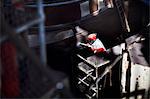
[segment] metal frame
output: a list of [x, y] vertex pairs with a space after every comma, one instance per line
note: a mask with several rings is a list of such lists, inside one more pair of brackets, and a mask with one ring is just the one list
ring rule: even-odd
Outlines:
[[[0, 44], [5, 42], [6, 40], [10, 40], [15, 46], [23, 55], [27, 56], [29, 60], [33, 63], [33, 65], [37, 66], [46, 77], [48, 77], [48, 79], [51, 79], [51, 83], [53, 86], [53, 88], [57, 90], [57, 84], [60, 83], [63, 85], [64, 84], [63, 80], [65, 76], [66, 75], [62, 73], [54, 70], [48, 67], [46, 63], [46, 49], [45, 36], [44, 23], [44, 19], [45, 17], [43, 11], [42, 0], [38, 0], [37, 2], [38, 12], [38, 18], [34, 20], [32, 20], [28, 22], [22, 26], [18, 28], [14, 28], [9, 25], [5, 20], [5, 18], [3, 12], [0, 12], [1, 14], [0, 13], [1, 24], [2, 22], [0, 29], [4, 32], [5, 30], [5, 34], [1, 37], [0, 38]], [[19, 34], [20, 34], [24, 31], [28, 30], [31, 26], [35, 25], [38, 24], [39, 26], [39, 33], [40, 49], [40, 53], [41, 59], [39, 59], [37, 55], [33, 52], [31, 50], [29, 47], [20, 36]], [[54, 94], [53, 91], [54, 90], [50, 90], [52, 94]], [[55, 77], [53, 76], [51, 75], [55, 75]], [[51, 97], [50, 94], [49, 97]]]
[[[37, 9], [38, 15], [37, 13], [38, 17], [37, 18], [25, 23], [22, 23], [23, 25], [16, 28], [14, 28], [14, 32], [17, 34], [23, 33], [22, 32], [27, 30], [33, 26], [34, 25], [38, 24], [39, 30], [38, 34], [39, 33], [40, 50], [40, 54], [41, 62], [44, 64], [46, 64], [47, 60], [46, 59], [46, 46], [45, 35], [44, 22], [45, 18], [44, 14], [43, 5], [42, 6], [43, 2], [42, 1], [44, 0], [37, 0], [36, 5], [37, 5]], [[8, 35], [5, 35], [1, 37], [0, 40], [0, 44], [7, 40], [9, 37]]]
[[[100, 81], [103, 79], [106, 74], [110, 72], [110, 71], [115, 65], [115, 64], [119, 62], [120, 59], [121, 61], [122, 55], [120, 55], [109, 65], [108, 65], [109, 63], [109, 61], [106, 61], [106, 62], [102, 64], [97, 66], [89, 61], [83, 57], [81, 55], [77, 54], [78, 58], [79, 58], [86, 63], [91, 67], [94, 67], [95, 68], [95, 72], [94, 70], [89, 72], [86, 76], [81, 79], [77, 79], [79, 80], [78, 84], [82, 83], [81, 82], [85, 84], [86, 86], [90, 86], [89, 84], [84, 81], [86, 78], [90, 76], [91, 77], [92, 77], [95, 82], [96, 83], [92, 85], [92, 86], [95, 85], [95, 87], [93, 87], [95, 92], [96, 93], [92, 96], [87, 95], [89, 94], [85, 94], [87, 97], [92, 98], [93, 98], [95, 95], [97, 99], [99, 99], [100, 98], [99, 93], [100, 93], [100, 89], [101, 89], [99, 85]], [[98, 68], [104, 65], [107, 65], [109, 66], [107, 66], [106, 67], [102, 74], [100, 76], [98, 70], [100, 69]], [[92, 76], [92, 75], [94, 71], [95, 77]], [[82, 71], [86, 73], [86, 72], [80, 69]]]

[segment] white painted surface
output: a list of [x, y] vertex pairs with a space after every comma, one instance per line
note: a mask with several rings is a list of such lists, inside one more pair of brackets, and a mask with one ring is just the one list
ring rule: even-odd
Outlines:
[[150, 67], [149, 66], [145, 66], [137, 64], [135, 64], [131, 63], [131, 79], [130, 83], [131, 85], [130, 90], [131, 92], [135, 91], [136, 82], [138, 82], [139, 85], [137, 89], [140, 90], [145, 89], [147, 92], [150, 87]]
[[124, 52], [123, 54], [122, 65], [122, 69], [121, 76], [122, 74], [121, 79], [122, 92], [125, 93], [126, 91], [125, 92], [126, 80], [126, 74], [129, 64], [128, 60], [127, 62], [128, 54], [129, 53]]

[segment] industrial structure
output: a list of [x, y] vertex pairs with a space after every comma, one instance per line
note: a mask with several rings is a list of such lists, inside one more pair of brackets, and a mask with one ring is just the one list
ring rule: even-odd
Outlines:
[[149, 18], [150, 0], [0, 0], [0, 78], [0, 94], [1, 98], [56, 98], [60, 99], [63, 98], [76, 98], [99, 99], [108, 98], [131, 99], [150, 99], [150, 72], [149, 57], [150, 59], [149, 50], [149, 33], [150, 27]]

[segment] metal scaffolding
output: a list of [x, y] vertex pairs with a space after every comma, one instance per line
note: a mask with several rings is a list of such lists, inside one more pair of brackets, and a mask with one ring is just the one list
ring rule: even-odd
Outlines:
[[[53, 96], [54, 93], [52, 89], [56, 89], [54, 90], [60, 89], [60, 90], [64, 88], [64, 83], [63, 81], [66, 76], [65, 74], [54, 70], [47, 66], [46, 55], [46, 47], [45, 38], [44, 19], [45, 19], [42, 0], [37, 0], [36, 3], [36, 7], [37, 11], [34, 13], [30, 13], [26, 12], [23, 5], [23, 9], [19, 9], [10, 4], [6, 4], [5, 5], [3, 1], [0, 1], [1, 6], [0, 7], [0, 23], [1, 21], [0, 28], [0, 45], [5, 44], [5, 42], [10, 41], [16, 48], [17, 52], [17, 56], [20, 56], [18, 55], [21, 51], [21, 55], [23, 55], [23, 59], [17, 61], [19, 65], [18, 70], [19, 76], [22, 78], [15, 78], [21, 80], [20, 82], [21, 90], [20, 96], [16, 96], [19, 97], [42, 97], [46, 92], [50, 91]], [[24, 33], [28, 35], [28, 32], [31, 27], [37, 25], [38, 27], [38, 31], [40, 47], [40, 58], [30, 49], [26, 42], [22, 36]], [[57, 88], [58, 84], [62, 84], [62, 88]], [[3, 66], [5, 64], [1, 65], [3, 69], [4, 70], [6, 66]], [[8, 72], [11, 72], [11, 70], [7, 71], [5, 74]], [[47, 96], [51, 98], [51, 95]], [[43, 86], [40, 90], [38, 89]], [[7, 75], [2, 76], [7, 77]], [[24, 59], [24, 58], [28, 58], [29, 59]], [[42, 79], [46, 79], [47, 80], [42, 80]], [[26, 70], [28, 70], [28, 74], [27, 72]], [[55, 77], [53, 76], [51, 75], [55, 75]], [[6, 89], [4, 90], [8, 90], [10, 89]], [[15, 83], [15, 79], [14, 82], [12, 83]], [[23, 60], [23, 62], [20, 61]], [[6, 96], [1, 96], [4, 97]]]

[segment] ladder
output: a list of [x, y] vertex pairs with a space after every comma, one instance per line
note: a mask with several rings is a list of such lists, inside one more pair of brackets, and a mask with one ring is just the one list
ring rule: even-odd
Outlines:
[[115, 0], [116, 7], [118, 11], [118, 12], [121, 22], [122, 27], [126, 32], [130, 32], [130, 30], [127, 19], [126, 15], [124, 11], [122, 3], [124, 1], [119, 0]]

